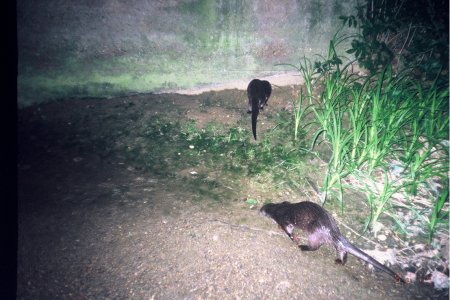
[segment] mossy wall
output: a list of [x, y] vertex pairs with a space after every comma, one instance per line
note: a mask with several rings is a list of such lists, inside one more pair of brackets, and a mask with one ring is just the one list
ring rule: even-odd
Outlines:
[[130, 93], [155, 92], [198, 85], [223, 82], [239, 78], [247, 79], [253, 76], [269, 75], [282, 72], [288, 68], [274, 65], [278, 63], [298, 64], [300, 57], [326, 53], [329, 40], [340, 25], [339, 16], [353, 13], [356, 0], [196, 0], [95, 0], [84, 0], [70, 1], [48, 0], [32, 1], [18, 0], [17, 9], [19, 62], [18, 91], [18, 107], [56, 99], [76, 97], [111, 97]]

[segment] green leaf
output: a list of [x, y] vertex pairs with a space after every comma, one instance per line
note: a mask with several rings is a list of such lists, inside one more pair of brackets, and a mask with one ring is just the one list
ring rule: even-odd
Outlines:
[[247, 199], [245, 202], [250, 205], [254, 205], [258, 204], [258, 201], [255, 199]]

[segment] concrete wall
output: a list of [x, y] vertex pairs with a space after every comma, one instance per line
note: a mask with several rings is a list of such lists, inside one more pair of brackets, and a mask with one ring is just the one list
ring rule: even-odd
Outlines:
[[79, 0], [75, 1], [49, 0], [30, 1], [18, 0], [17, 10], [19, 53], [18, 102], [19, 107], [50, 100], [74, 97], [107, 97], [136, 92], [153, 92], [213, 83], [224, 82], [238, 78], [277, 74], [289, 68], [274, 65], [278, 63], [298, 64], [299, 59], [304, 56], [311, 57], [315, 54], [325, 54], [330, 39], [340, 25], [338, 16], [352, 14], [356, 0], [191, 0]]

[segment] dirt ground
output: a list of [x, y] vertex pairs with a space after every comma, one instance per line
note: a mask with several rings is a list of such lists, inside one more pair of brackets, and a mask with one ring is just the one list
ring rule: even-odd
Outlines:
[[[437, 291], [427, 284], [396, 284], [392, 278], [371, 270], [351, 255], [345, 266], [334, 265], [334, 249], [324, 246], [317, 252], [303, 253], [269, 220], [258, 215], [258, 207], [251, 207], [242, 200], [249, 194], [263, 191], [245, 187], [246, 182], [235, 182], [239, 187], [230, 199], [195, 201], [195, 192], [184, 189], [181, 176], [165, 177], [147, 172], [130, 163], [120, 150], [131, 141], [132, 132], [143, 126], [150, 115], [166, 114], [175, 118], [195, 118], [201, 123], [213, 118], [227, 124], [235, 122], [246, 108], [246, 99], [244, 90], [233, 89], [194, 95], [167, 94], [155, 95], [142, 95], [113, 99], [73, 99], [35, 106], [18, 111], [19, 166], [18, 299], [427, 299], [448, 298], [448, 291]], [[238, 107], [198, 107], [204, 100], [213, 97], [235, 99]], [[276, 89], [268, 108], [282, 107], [281, 97], [282, 89]], [[295, 201], [310, 200], [296, 196]], [[284, 91], [295, 87], [285, 87]]]

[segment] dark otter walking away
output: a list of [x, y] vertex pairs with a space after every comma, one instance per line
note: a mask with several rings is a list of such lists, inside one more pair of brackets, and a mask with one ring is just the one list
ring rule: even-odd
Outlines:
[[272, 91], [271, 84], [267, 81], [264, 80], [262, 81], [258, 79], [253, 79], [249, 84], [247, 88], [248, 104], [248, 113], [252, 113], [252, 130], [255, 141], [256, 139], [256, 128], [257, 118], [260, 109], [263, 110], [270, 96]]
[[347, 257], [347, 252], [368, 263], [392, 276], [398, 281], [404, 282], [402, 278], [393, 271], [353, 245], [341, 234], [336, 222], [334, 218], [324, 209], [320, 206], [312, 202], [307, 201], [296, 203], [292, 203], [286, 202], [275, 204], [266, 204], [260, 209], [260, 213], [265, 216], [269, 217], [276, 221], [279, 225], [294, 242], [298, 240], [292, 235], [294, 228], [298, 228], [304, 231], [308, 234], [308, 245], [301, 245], [299, 246], [302, 251], [313, 251], [319, 249], [322, 244], [333, 244], [337, 251], [339, 257], [336, 259], [336, 263], [345, 264]]

